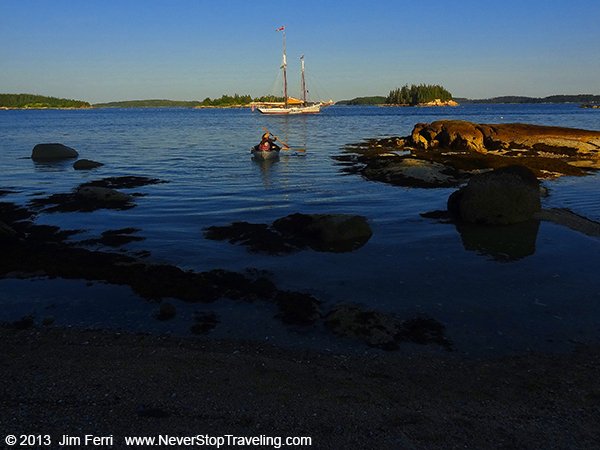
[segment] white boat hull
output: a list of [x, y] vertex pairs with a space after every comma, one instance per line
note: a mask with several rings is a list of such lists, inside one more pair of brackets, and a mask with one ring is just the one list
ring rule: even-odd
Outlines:
[[286, 115], [309, 114], [316, 114], [320, 113], [321, 104], [315, 104], [317, 105], [303, 106], [279, 107], [261, 107], [257, 108], [259, 112], [263, 114], [276, 115]]

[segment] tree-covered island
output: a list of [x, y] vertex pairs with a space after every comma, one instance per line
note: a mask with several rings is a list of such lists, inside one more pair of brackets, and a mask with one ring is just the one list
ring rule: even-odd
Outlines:
[[452, 101], [452, 94], [442, 86], [438, 85], [428, 85], [424, 84], [407, 86], [408, 84], [401, 88], [397, 88], [391, 91], [388, 95], [385, 103], [389, 105], [415, 106], [420, 105], [426, 105], [434, 102], [437, 104], [451, 104], [448, 102]]
[[234, 94], [233, 96], [225, 94], [218, 98], [212, 99], [208, 97], [201, 101], [184, 101], [157, 99], [141, 100], [120, 101], [94, 104], [93, 107], [98, 108], [152, 108], [169, 107], [192, 108], [220, 108], [247, 107], [254, 102], [270, 102], [283, 101], [283, 98], [272, 96], [266, 96], [253, 98], [249, 95], [242, 95]]
[[87, 108], [179, 108], [214, 108], [249, 107], [252, 103], [269, 102], [283, 102], [283, 97], [265, 96], [253, 98], [249, 95], [223, 95], [219, 98], [212, 99], [208, 97], [201, 101], [194, 100], [190, 101], [169, 100], [165, 99], [131, 100], [91, 104], [85, 101], [30, 94], [0, 94], [0, 109], [64, 109]]
[[411, 85], [406, 84], [402, 87], [391, 90], [387, 97], [382, 96], [358, 97], [354, 99], [337, 102], [337, 104], [346, 105], [371, 105], [394, 106], [436, 106], [457, 105], [453, 100], [452, 94], [442, 86], [438, 85], [415, 84]]
[[84, 101], [78, 100], [60, 98], [31, 94], [0, 94], [0, 108], [5, 109], [32, 109], [63, 108], [67, 109], [82, 108], [89, 108], [91, 107], [90, 103]]

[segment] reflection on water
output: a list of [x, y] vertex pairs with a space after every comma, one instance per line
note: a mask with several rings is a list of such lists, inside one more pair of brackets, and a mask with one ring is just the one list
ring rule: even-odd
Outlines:
[[36, 161], [32, 160], [33, 165], [35, 172], [63, 172], [69, 170], [73, 170], [73, 164], [76, 159], [66, 159], [68, 160], [46, 161]]
[[475, 224], [461, 223], [456, 223], [456, 229], [460, 233], [463, 245], [466, 250], [471, 251], [490, 256], [495, 260], [504, 262], [515, 261], [533, 255], [536, 249], [536, 243], [540, 222], [539, 220], [531, 220], [524, 222], [510, 225], [498, 226], [484, 226]]
[[256, 166], [260, 169], [260, 173], [262, 181], [262, 183], [265, 188], [269, 188], [271, 185], [271, 170], [273, 165], [280, 161], [280, 158], [278, 154], [275, 158], [264, 159], [259, 157], [252, 156], [252, 160]]

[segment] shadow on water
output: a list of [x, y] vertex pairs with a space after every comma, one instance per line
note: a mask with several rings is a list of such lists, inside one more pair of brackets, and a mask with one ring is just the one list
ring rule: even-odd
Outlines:
[[532, 220], [524, 222], [510, 225], [498, 226], [483, 226], [474, 224], [462, 223], [456, 223], [455, 226], [461, 237], [464, 248], [469, 251], [474, 251], [481, 254], [489, 256], [497, 261], [506, 262], [519, 260], [534, 254], [536, 249], [536, 242], [540, 221], [538, 220]]

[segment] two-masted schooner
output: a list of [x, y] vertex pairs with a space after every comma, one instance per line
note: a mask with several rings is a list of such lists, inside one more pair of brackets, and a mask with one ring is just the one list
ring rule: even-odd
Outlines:
[[322, 105], [320, 102], [309, 102], [307, 99], [307, 90], [305, 76], [304, 54], [300, 57], [301, 65], [301, 86], [303, 98], [299, 99], [288, 96], [287, 81], [287, 69], [286, 42], [285, 27], [282, 26], [275, 31], [282, 31], [283, 39], [283, 56], [281, 68], [283, 75], [283, 86], [284, 102], [274, 102], [262, 103], [257, 108], [260, 113], [264, 114], [279, 115], [302, 114], [315, 114], [319, 113]]

